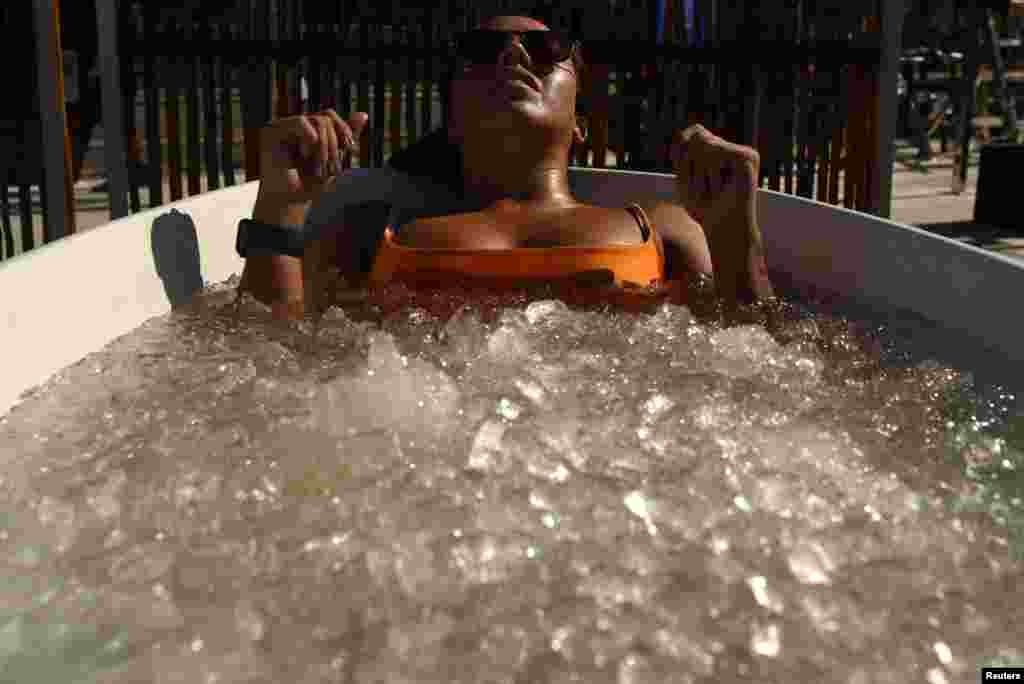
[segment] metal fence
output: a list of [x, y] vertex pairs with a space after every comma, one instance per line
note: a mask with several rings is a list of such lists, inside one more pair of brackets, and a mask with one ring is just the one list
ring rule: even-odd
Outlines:
[[[586, 145], [574, 151], [578, 165], [669, 171], [668, 140], [673, 130], [697, 121], [733, 140], [756, 146], [762, 154], [762, 186], [866, 210], [879, 210], [878, 184], [884, 182], [884, 160], [879, 159], [878, 96], [883, 67], [882, 2], [852, 3], [847, 0], [765, 0], [759, 4], [735, 0], [571, 0], [539, 2], [449, 0], [433, 4], [354, 0], [327, 3], [298, 0], [241, 0], [212, 9], [192, 1], [170, 8], [139, 0], [119, 3], [120, 22], [101, 21], [100, 32], [119, 24], [116, 39], [118, 57], [131, 63], [119, 88], [128, 105], [103, 114], [108, 142], [114, 129], [146, 140], [142, 173], [120, 174], [110, 167], [112, 213], [117, 216], [240, 181], [258, 178], [258, 130], [273, 118], [333, 106], [344, 117], [354, 111], [368, 111], [370, 118], [356, 166], [381, 166], [394, 151], [439, 125], [446, 118], [445, 81], [452, 67], [448, 47], [451, 36], [495, 12], [537, 16], [583, 40], [590, 73], [585, 100], [591, 131]], [[117, 69], [109, 66], [106, 80], [115, 80]]]

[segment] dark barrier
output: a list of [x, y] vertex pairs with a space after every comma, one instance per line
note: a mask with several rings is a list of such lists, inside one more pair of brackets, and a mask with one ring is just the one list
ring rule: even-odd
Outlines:
[[769, 0], [759, 3], [727, 3], [720, 0], [571, 0], [536, 2], [446, 0], [438, 3], [344, 0], [328, 3], [299, 0], [236, 0], [232, 3], [161, 3], [119, 2], [118, 37], [126, 118], [123, 134], [145, 142], [145, 157], [127, 175], [131, 212], [259, 176], [258, 130], [276, 117], [333, 106], [344, 118], [354, 111], [368, 111], [371, 119], [356, 166], [381, 166], [394, 152], [442, 123], [446, 115], [444, 79], [451, 68], [449, 44], [453, 35], [494, 12], [533, 15], [582, 39], [590, 75], [584, 106], [591, 131], [586, 145], [573, 151], [578, 165], [670, 171], [668, 140], [674, 130], [698, 121], [725, 137], [760, 149], [763, 186], [865, 210], [871, 207], [869, 179], [878, 176], [877, 113], [881, 57], [880, 2], [851, 3], [846, 0]]

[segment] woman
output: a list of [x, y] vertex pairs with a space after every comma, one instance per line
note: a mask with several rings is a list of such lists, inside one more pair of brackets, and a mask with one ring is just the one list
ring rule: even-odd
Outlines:
[[[332, 109], [315, 115], [284, 118], [263, 131], [262, 151], [269, 164], [263, 176], [252, 222], [242, 226], [250, 239], [268, 244], [292, 242], [291, 253], [248, 253], [241, 287], [272, 307], [275, 316], [296, 318], [317, 305], [322, 286], [316, 277], [332, 260], [346, 280], [379, 285], [401, 280], [419, 285], [445, 277], [558, 279], [582, 272], [609, 271], [617, 284], [679, 281], [693, 274], [713, 274], [718, 294], [725, 302], [736, 303], [771, 297], [756, 213], [759, 156], [753, 149], [726, 142], [697, 125], [676, 133], [672, 158], [678, 181], [678, 201], [612, 210], [578, 203], [569, 191], [567, 171], [570, 147], [584, 139], [575, 108], [584, 64], [578, 51], [537, 20], [512, 15], [491, 18], [458, 42], [459, 67], [452, 83], [446, 149], [455, 150], [454, 170], [445, 172], [442, 158], [429, 161], [441, 168], [430, 178], [396, 158], [395, 189], [375, 199], [394, 204], [388, 228], [360, 225], [352, 205], [370, 199], [353, 184], [351, 172], [342, 175], [342, 156], [352, 152], [368, 117], [358, 112], [346, 123]], [[303, 233], [316, 235], [315, 239], [295, 238]]]

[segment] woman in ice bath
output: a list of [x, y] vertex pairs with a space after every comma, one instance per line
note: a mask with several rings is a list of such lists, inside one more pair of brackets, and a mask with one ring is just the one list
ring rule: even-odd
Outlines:
[[[415, 145], [392, 160], [393, 185], [374, 199], [358, 188], [359, 170], [343, 171], [343, 157], [353, 151], [369, 117], [360, 111], [344, 122], [333, 110], [281, 119], [263, 130], [261, 184], [252, 219], [240, 227], [240, 252], [247, 258], [240, 288], [271, 307], [275, 317], [294, 318], [318, 309], [323, 299], [323, 269], [334, 265], [348, 283], [371, 288], [400, 281], [416, 289], [445, 281], [555, 281], [602, 273], [620, 289], [680, 282], [696, 274], [713, 275], [717, 295], [726, 303], [744, 303], [772, 297], [756, 212], [759, 155], [754, 149], [724, 141], [699, 125], [675, 132], [672, 153], [679, 200], [611, 209], [581, 204], [569, 192], [567, 172], [570, 148], [585, 139], [575, 107], [584, 65], [578, 47], [534, 18], [499, 15], [457, 40], [458, 67], [451, 85], [450, 116], [444, 133], [457, 157], [456, 181], [441, 168], [429, 176]], [[353, 204], [370, 200], [393, 204], [389, 225], [369, 226], [355, 219]]]

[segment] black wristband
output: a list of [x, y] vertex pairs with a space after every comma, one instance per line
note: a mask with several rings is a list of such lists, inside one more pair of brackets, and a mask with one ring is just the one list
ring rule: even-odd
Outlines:
[[277, 225], [264, 223], [249, 219], [242, 219], [239, 223], [236, 241], [236, 251], [242, 258], [246, 258], [251, 250], [256, 250], [295, 257], [302, 257], [304, 253], [304, 237], [301, 230], [287, 228]]

